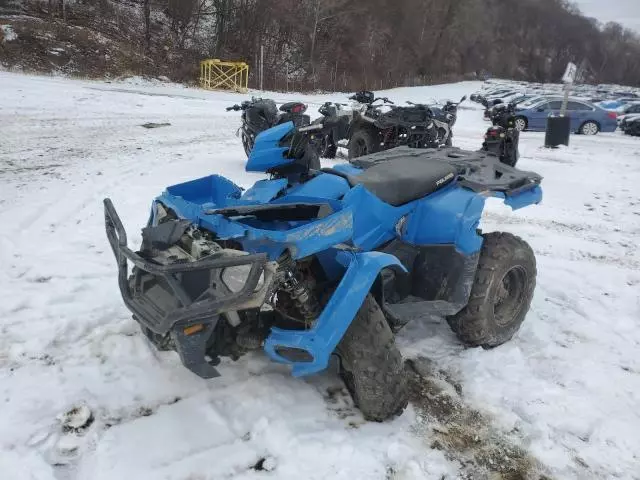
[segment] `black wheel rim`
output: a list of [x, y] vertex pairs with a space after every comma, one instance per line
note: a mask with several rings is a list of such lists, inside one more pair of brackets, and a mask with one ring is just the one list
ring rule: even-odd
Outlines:
[[494, 315], [496, 323], [500, 326], [505, 327], [512, 323], [522, 309], [525, 299], [526, 286], [528, 281], [528, 276], [526, 270], [520, 266], [513, 266], [503, 277], [499, 283], [494, 302]]
[[368, 151], [367, 146], [365, 141], [361, 139], [357, 139], [356, 141], [355, 148], [355, 156], [357, 157], [367, 155]]

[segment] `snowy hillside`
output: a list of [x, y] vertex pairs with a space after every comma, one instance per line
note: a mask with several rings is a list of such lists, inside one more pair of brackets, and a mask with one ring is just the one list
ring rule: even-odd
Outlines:
[[[640, 138], [605, 133], [594, 137], [572, 136], [570, 148], [543, 149], [543, 134], [523, 133], [519, 167], [543, 174], [544, 204], [515, 212], [491, 200], [482, 223], [483, 230], [508, 230], [530, 241], [538, 258], [538, 284], [531, 310], [520, 332], [512, 341], [492, 351], [462, 348], [444, 322], [412, 322], [398, 339], [406, 358], [413, 359], [412, 404], [400, 418], [385, 424], [365, 423], [333, 371], [304, 380], [291, 378], [286, 367], [272, 363], [260, 354], [249, 355], [236, 362], [222, 361], [221, 378], [205, 381], [185, 370], [174, 353], [158, 353], [149, 346], [122, 303], [116, 282], [116, 266], [104, 234], [102, 198], [111, 196], [128, 231], [130, 245], [139, 246], [151, 199], [167, 185], [218, 172], [247, 187], [262, 176], [244, 173], [245, 155], [236, 135], [240, 114], [223, 111], [242, 96], [140, 82], [106, 84], [0, 73], [0, 423], [0, 478], [10, 480], [135, 480], [292, 479], [426, 479], [485, 478], [640, 479]], [[454, 145], [478, 150], [486, 124], [478, 107], [465, 102], [455, 129]], [[385, 91], [393, 101], [458, 98], [480, 86], [470, 83]], [[310, 102], [311, 115], [326, 98], [344, 102], [344, 96], [304, 96], [274, 94], [275, 100], [300, 99]], [[171, 124], [154, 130], [140, 127], [147, 122]], [[91, 418], [76, 425], [72, 423], [91, 411]]]

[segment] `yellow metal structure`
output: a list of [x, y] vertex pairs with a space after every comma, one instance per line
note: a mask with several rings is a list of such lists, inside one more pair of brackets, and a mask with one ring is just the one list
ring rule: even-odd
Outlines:
[[248, 88], [248, 82], [249, 66], [244, 62], [227, 62], [216, 59], [206, 59], [200, 62], [200, 87], [207, 89], [216, 89], [233, 90], [239, 92], [246, 92]]

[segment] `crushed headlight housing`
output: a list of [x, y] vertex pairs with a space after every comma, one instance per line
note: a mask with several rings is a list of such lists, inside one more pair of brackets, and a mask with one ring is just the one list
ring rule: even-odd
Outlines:
[[[226, 287], [232, 292], [235, 293], [240, 292], [244, 287], [247, 282], [251, 269], [251, 265], [242, 265], [238, 266], [225, 268], [222, 272], [221, 278]], [[264, 286], [264, 273], [262, 273], [259, 278], [254, 291], [258, 291]]]

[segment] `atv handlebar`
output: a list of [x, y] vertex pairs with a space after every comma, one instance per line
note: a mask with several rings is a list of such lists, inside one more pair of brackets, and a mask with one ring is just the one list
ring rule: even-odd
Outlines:
[[388, 104], [395, 105], [395, 103], [386, 97], [377, 97], [379, 98], [375, 98], [371, 104], [375, 103], [376, 101], [381, 100], [384, 102], [382, 103]]

